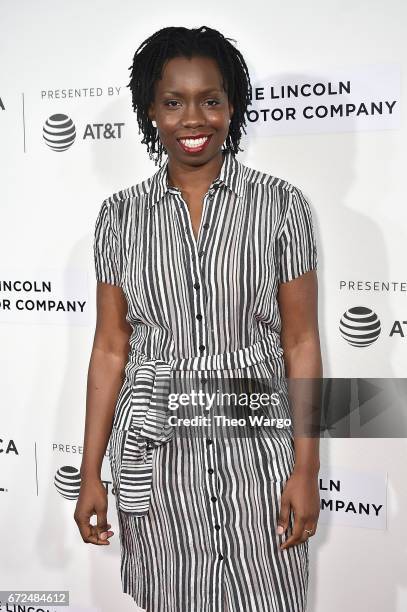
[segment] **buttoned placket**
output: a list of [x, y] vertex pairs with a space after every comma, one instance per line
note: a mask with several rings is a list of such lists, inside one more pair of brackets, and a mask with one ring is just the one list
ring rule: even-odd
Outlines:
[[[205, 301], [205, 291], [201, 270], [201, 263], [204, 259], [209, 225], [206, 220], [209, 215], [209, 205], [216, 204], [215, 198], [219, 183], [213, 182], [204, 197], [202, 215], [197, 240], [194, 235], [191, 218], [187, 205], [178, 188], [170, 187], [169, 191], [174, 195], [181, 214], [181, 219], [184, 227], [185, 247], [190, 258], [192, 274], [191, 279], [194, 290], [195, 333], [197, 354], [206, 355], [211, 348], [208, 343]], [[217, 481], [216, 441], [213, 432], [213, 421], [212, 424], [205, 427], [204, 443], [206, 448], [205, 459], [206, 459], [205, 472], [207, 487], [208, 502], [207, 506], [210, 510], [211, 523], [213, 530], [213, 534], [215, 572], [213, 588], [210, 597], [210, 606], [215, 605], [224, 598], [224, 566], [226, 554], [222, 534], [222, 520], [219, 501], [219, 491]], [[212, 376], [209, 371], [197, 372], [197, 391], [201, 390], [206, 391], [206, 386]], [[213, 414], [203, 409], [204, 415], [213, 418]]]
[[201, 271], [201, 262], [204, 261], [205, 251], [205, 245], [207, 241], [207, 233], [209, 229], [209, 225], [206, 220], [208, 216], [209, 212], [208, 208], [209, 204], [214, 204], [215, 196], [215, 192], [220, 184], [213, 182], [204, 197], [202, 214], [197, 240], [194, 235], [191, 218], [186, 201], [182, 198], [181, 191], [177, 188], [173, 187], [169, 187], [169, 191], [175, 196], [178, 207], [181, 212], [181, 218], [184, 229], [186, 253], [192, 264], [191, 268], [192, 270], [191, 282], [193, 283], [194, 295], [195, 329], [196, 347], [198, 355], [206, 355], [210, 349], [208, 346], [207, 325], [205, 313], [206, 299], [206, 287], [204, 286]]

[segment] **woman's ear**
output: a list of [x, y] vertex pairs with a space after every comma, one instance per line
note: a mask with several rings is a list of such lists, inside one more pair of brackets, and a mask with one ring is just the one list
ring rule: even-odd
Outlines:
[[232, 104], [230, 102], [229, 104], [229, 112], [231, 119], [232, 117], [234, 112], [234, 108]]

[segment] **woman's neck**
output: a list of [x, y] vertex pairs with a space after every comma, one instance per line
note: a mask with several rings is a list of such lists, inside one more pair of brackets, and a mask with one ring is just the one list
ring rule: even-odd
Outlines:
[[167, 179], [169, 185], [186, 192], [205, 192], [211, 183], [219, 176], [224, 160], [224, 155], [221, 149], [218, 154], [205, 164], [196, 166], [179, 163], [178, 160], [174, 161], [170, 158], [167, 165]]

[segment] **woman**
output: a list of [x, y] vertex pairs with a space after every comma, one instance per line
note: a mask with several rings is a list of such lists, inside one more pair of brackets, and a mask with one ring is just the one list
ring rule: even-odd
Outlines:
[[[285, 378], [321, 378], [322, 372], [317, 319], [317, 256], [309, 204], [299, 189], [285, 180], [251, 169], [235, 159], [250, 98], [250, 78], [242, 55], [221, 33], [210, 28], [191, 29], [174, 27], [161, 29], [139, 46], [134, 57], [130, 84], [134, 109], [150, 155], [161, 167], [151, 178], [112, 195], [102, 203], [95, 227], [95, 260], [97, 283], [97, 324], [88, 377], [87, 406], [81, 488], [75, 516], [83, 541], [106, 546], [113, 533], [107, 520], [107, 495], [100, 478], [102, 460], [110, 437], [109, 455], [119, 518], [122, 589], [150, 612], [211, 611], [296, 612], [305, 611], [308, 582], [308, 538], [315, 533], [319, 513], [318, 472], [318, 438], [294, 436], [289, 428], [278, 432], [261, 428], [257, 435], [216, 437], [213, 423], [202, 426], [200, 435], [175, 435], [169, 419], [168, 389], [213, 390], [223, 379], [280, 380], [281, 414], [289, 416]], [[207, 415], [205, 405], [198, 405], [197, 415]], [[90, 525], [91, 514], [97, 514], [97, 526]], [[161, 166], [162, 152], [169, 156]]]

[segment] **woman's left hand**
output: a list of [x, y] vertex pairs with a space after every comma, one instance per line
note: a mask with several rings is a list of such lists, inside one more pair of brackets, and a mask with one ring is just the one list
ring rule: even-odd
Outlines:
[[[320, 499], [317, 473], [295, 468], [287, 481], [281, 496], [280, 514], [277, 522], [278, 526], [277, 531], [279, 535], [283, 534], [288, 528], [291, 508], [294, 513], [294, 523], [292, 533], [280, 547], [281, 550], [297, 545], [306, 541], [310, 536], [315, 534], [320, 510]], [[312, 532], [307, 534], [306, 529]]]

